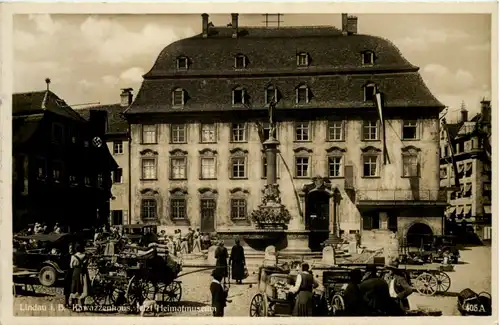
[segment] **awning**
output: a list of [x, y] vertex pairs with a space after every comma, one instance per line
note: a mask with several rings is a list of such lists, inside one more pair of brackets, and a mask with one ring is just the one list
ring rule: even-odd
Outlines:
[[491, 214], [491, 206], [483, 206], [484, 212], [486, 214]]
[[466, 215], [470, 213], [471, 212], [471, 208], [473, 207], [470, 206], [465, 206], [464, 209], [463, 214]]
[[466, 193], [470, 191], [472, 187], [472, 184], [466, 184], [465, 187], [464, 193]]
[[465, 166], [465, 170], [466, 172], [472, 169], [472, 163], [467, 163]]
[[457, 215], [458, 214], [462, 214], [463, 208], [462, 206], [458, 206], [456, 210]]
[[472, 223], [476, 222], [476, 218], [474, 217], [468, 217], [470, 218], [465, 218], [464, 221], [468, 223]]
[[458, 171], [458, 173], [462, 173], [464, 170], [464, 165], [458, 165], [458, 169], [457, 167]]
[[447, 212], [450, 216], [452, 214], [456, 211], [456, 207], [453, 206], [448, 208]]

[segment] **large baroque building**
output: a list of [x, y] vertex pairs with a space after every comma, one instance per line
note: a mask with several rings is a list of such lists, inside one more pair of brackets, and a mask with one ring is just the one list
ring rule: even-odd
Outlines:
[[109, 151], [112, 155], [117, 164], [117, 168], [112, 173], [112, 181], [109, 220], [109, 225], [122, 225], [131, 223], [131, 215], [129, 214], [131, 201], [130, 192], [130, 184], [129, 180], [130, 176], [130, 160], [128, 123], [123, 115], [124, 110], [131, 104], [133, 97], [131, 88], [124, 88], [120, 95], [120, 102], [116, 104], [100, 105], [96, 105], [76, 110], [80, 115], [89, 121], [92, 111], [99, 111], [106, 112], [107, 118], [107, 125], [105, 133], [105, 140]]
[[66, 103], [48, 88], [49, 81], [47, 78], [47, 90], [14, 94], [12, 107], [13, 139], [12, 193], [13, 197], [13, 231], [24, 229], [36, 222], [44, 222], [51, 228], [57, 222], [63, 227], [72, 231], [107, 223], [111, 193], [111, 172], [116, 168], [116, 164], [104, 143], [104, 131], [106, 123], [106, 115], [99, 112], [91, 113], [88, 122], [84, 119]]
[[[481, 103], [481, 111], [469, 120], [467, 110], [462, 106], [459, 120], [455, 123], [445, 124], [441, 132], [441, 165], [440, 169], [441, 185], [444, 189], [455, 187], [448, 195], [449, 207], [446, 212], [447, 220], [447, 231], [459, 235], [465, 235], [474, 233], [482, 240], [491, 240], [492, 211], [491, 206], [492, 191], [491, 166], [491, 102], [484, 99]], [[456, 170], [454, 169], [452, 161], [452, 154], [456, 164]]]
[[[131, 214], [134, 221], [159, 223], [170, 228], [200, 227], [202, 231], [246, 234], [256, 230], [248, 216], [261, 202], [265, 182], [266, 164], [262, 143], [269, 133], [268, 108], [271, 101], [277, 102], [275, 113], [279, 155], [277, 171], [282, 202], [293, 215], [286, 232], [309, 240], [309, 246], [328, 238], [329, 232], [353, 234], [360, 230], [364, 245], [375, 246], [385, 241], [393, 231], [403, 238], [409, 233], [442, 234], [445, 203], [439, 183], [439, 113], [444, 107], [429, 91], [418, 72], [419, 68], [408, 62], [391, 42], [379, 37], [357, 34], [357, 17], [342, 14], [342, 27], [242, 27], [238, 25], [238, 14], [231, 14], [231, 24], [226, 27], [214, 27], [205, 13], [202, 17], [202, 32], [198, 35], [178, 41], [164, 48], [144, 80], [135, 100], [125, 113], [130, 124], [131, 140]], [[383, 125], [373, 100], [377, 90], [383, 94]], [[339, 200], [332, 198], [334, 193], [340, 193]]]

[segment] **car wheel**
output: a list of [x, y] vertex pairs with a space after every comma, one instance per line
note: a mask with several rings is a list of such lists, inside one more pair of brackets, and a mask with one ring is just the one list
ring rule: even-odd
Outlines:
[[57, 279], [57, 272], [54, 267], [50, 266], [45, 266], [40, 270], [39, 275], [39, 280], [41, 285], [48, 287], [50, 287], [54, 285]]

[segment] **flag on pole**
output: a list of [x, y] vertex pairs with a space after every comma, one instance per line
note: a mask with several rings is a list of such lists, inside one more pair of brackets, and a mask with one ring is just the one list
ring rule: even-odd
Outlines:
[[382, 130], [383, 150], [383, 161], [384, 165], [386, 164], [390, 164], [390, 159], [388, 153], [386, 144], [385, 123], [383, 113], [382, 94], [376, 88], [375, 99], [377, 108], [379, 116], [380, 124]]

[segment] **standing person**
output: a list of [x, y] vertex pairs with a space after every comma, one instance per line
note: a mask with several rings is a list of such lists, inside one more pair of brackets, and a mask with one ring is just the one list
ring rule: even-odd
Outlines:
[[193, 251], [194, 237], [194, 232], [192, 228], [190, 226], [188, 229], [188, 232], [186, 236], [188, 248], [188, 253], [191, 253]]
[[182, 254], [186, 254], [189, 253], [188, 248], [188, 241], [187, 236], [183, 238], [181, 238], [181, 244], [180, 251]]
[[181, 247], [181, 242], [182, 236], [181, 231], [182, 230], [179, 229], [175, 230], [174, 239], [175, 246], [176, 248], [176, 252], [179, 252]]
[[73, 269], [70, 298], [74, 303], [75, 299], [78, 306], [82, 306], [86, 297], [88, 296], [88, 288], [90, 281], [88, 271], [88, 258], [84, 250], [84, 246], [80, 243], [75, 243], [75, 253], [71, 256], [70, 267]]
[[232, 279], [236, 281], [237, 284], [241, 284], [243, 279], [245, 279], [245, 256], [243, 247], [240, 244], [240, 238], [236, 236], [235, 241], [235, 245], [232, 247], [229, 262], [231, 266]]
[[289, 289], [290, 292], [296, 294], [295, 305], [293, 311], [293, 316], [302, 317], [313, 316], [313, 289], [318, 287], [318, 283], [310, 272], [309, 263], [301, 263], [303, 264], [297, 267], [298, 274], [296, 279], [295, 286]]
[[414, 291], [406, 278], [403, 273], [404, 271], [399, 269], [399, 263], [396, 261], [391, 261], [387, 267], [389, 272], [388, 277], [389, 294], [396, 304], [400, 308], [403, 315], [410, 309], [408, 298]]
[[221, 282], [223, 278], [223, 274], [220, 270], [216, 268], [212, 273], [213, 280], [212, 281], [210, 287], [212, 298], [212, 306], [215, 310], [213, 312], [213, 317], [224, 317], [224, 309], [226, 304], [228, 293], [224, 288]]
[[198, 252], [201, 252], [201, 235], [200, 230], [201, 229], [197, 228], [193, 235], [193, 241], [194, 239], [193, 246], [193, 252], [197, 249]]
[[348, 284], [344, 292], [343, 296], [345, 307], [344, 311], [345, 315], [342, 316], [363, 316], [363, 298], [359, 287], [362, 278], [362, 274], [360, 269], [355, 269], [350, 271]]
[[360, 232], [358, 229], [355, 234], [356, 244], [356, 248], [361, 248], [361, 237]]
[[389, 287], [386, 281], [378, 276], [377, 274], [375, 265], [370, 265], [359, 287], [364, 301], [362, 306], [363, 306], [362, 316], [396, 316], [393, 300], [390, 298]]
[[[73, 269], [71, 266], [71, 261], [70, 263], [70, 268], [66, 271], [64, 281], [64, 290], [65, 302], [64, 304], [66, 308], [71, 308], [71, 303], [70, 298], [72, 282], [73, 273]], [[68, 249], [68, 253], [72, 256], [75, 252], [73, 243], [70, 243]]]
[[218, 246], [215, 251], [216, 267], [217, 270], [220, 270], [221, 273], [223, 278], [226, 278], [228, 275], [228, 265], [227, 261], [228, 257], [228, 252], [226, 248], [224, 247], [224, 243], [221, 239], [218, 243]]

